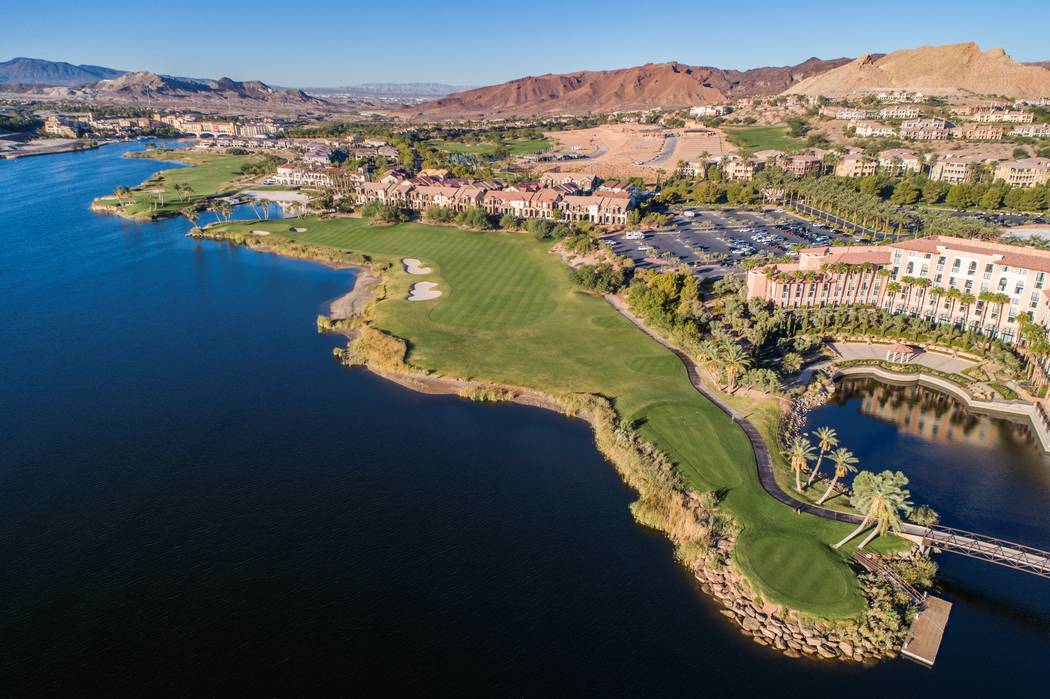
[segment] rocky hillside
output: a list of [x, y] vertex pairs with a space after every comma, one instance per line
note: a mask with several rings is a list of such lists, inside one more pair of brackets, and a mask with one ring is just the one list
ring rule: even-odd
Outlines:
[[849, 59], [823, 60], [812, 58], [797, 66], [760, 68], [744, 71], [690, 66], [675, 62], [604, 71], [591, 71], [520, 78], [502, 84], [459, 92], [412, 107], [409, 111], [415, 116], [428, 119], [475, 117], [493, 117], [540, 114], [577, 114], [657, 108], [677, 108], [723, 102], [738, 97], [778, 94], [799, 82], [847, 63]]
[[124, 71], [94, 65], [74, 65], [69, 63], [22, 57], [18, 57], [11, 60], [0, 63], [0, 84], [44, 85], [55, 86], [77, 86], [95, 82], [99, 80], [115, 78], [122, 75]]
[[1027, 65], [1013, 61], [1001, 47], [983, 51], [974, 43], [959, 44], [901, 50], [884, 55], [865, 55], [845, 65], [805, 80], [787, 89], [788, 93], [837, 97], [877, 89], [906, 89], [941, 95], [965, 93], [1029, 98], [1050, 96], [1050, 70], [1038, 65]]

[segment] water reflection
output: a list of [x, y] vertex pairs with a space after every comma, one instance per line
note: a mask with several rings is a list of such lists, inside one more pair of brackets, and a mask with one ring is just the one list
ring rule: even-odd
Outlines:
[[831, 402], [809, 414], [808, 430], [824, 425], [835, 427], [844, 446], [852, 450], [861, 461], [861, 467], [870, 470], [899, 469], [909, 477], [914, 502], [929, 504], [941, 514], [943, 523], [1046, 548], [1050, 543], [1050, 456], [1044, 453], [1027, 424], [973, 412], [953, 397], [925, 387], [889, 385], [873, 379], [857, 378], [842, 380]]

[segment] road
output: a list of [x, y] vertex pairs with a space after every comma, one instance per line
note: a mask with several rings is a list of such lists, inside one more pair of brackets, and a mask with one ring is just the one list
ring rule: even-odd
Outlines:
[[661, 165], [669, 161], [672, 157], [676, 148], [678, 137], [672, 134], [665, 137], [665, 139], [662, 150], [657, 156], [644, 164], [651, 166], [656, 166]]

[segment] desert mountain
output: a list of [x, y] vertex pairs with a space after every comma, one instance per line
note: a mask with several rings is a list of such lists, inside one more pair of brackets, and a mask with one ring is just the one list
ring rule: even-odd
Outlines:
[[408, 110], [422, 118], [489, 117], [541, 114], [576, 114], [656, 108], [675, 108], [716, 103], [739, 97], [777, 94], [803, 80], [848, 63], [849, 59], [823, 60], [812, 58], [797, 66], [760, 68], [744, 71], [689, 66], [676, 62], [652, 64], [617, 70], [593, 71], [525, 77], [497, 85], [459, 92], [412, 107]]
[[1037, 97], [1050, 96], [1050, 72], [1043, 67], [1019, 63], [1011, 59], [1001, 47], [983, 51], [974, 43], [959, 44], [901, 50], [884, 55], [865, 55], [845, 65], [803, 81], [789, 88], [788, 93], [835, 97], [876, 89], [901, 89], [918, 90], [931, 94], [967, 93], [1016, 97]]
[[124, 71], [94, 65], [75, 65], [68, 63], [21, 57], [17, 57], [11, 60], [0, 63], [0, 83], [11, 84], [65, 86], [77, 86], [123, 75]]

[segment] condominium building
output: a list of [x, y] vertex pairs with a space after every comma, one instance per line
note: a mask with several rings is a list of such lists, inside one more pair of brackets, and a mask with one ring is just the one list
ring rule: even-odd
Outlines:
[[878, 166], [878, 161], [862, 154], [849, 154], [841, 157], [835, 166], [835, 175], [842, 177], [863, 177], [875, 174]]
[[1017, 123], [1022, 124], [1034, 122], [1034, 113], [1020, 110], [994, 109], [985, 109], [976, 111], [967, 118], [972, 121], [984, 123]]
[[957, 127], [950, 130], [953, 137], [968, 140], [1002, 140], [1004, 136], [1004, 131], [1003, 127], [993, 124], [981, 123]]
[[811, 155], [797, 155], [786, 158], [783, 162], [783, 168], [787, 172], [795, 177], [800, 178], [812, 174], [821, 174], [823, 171], [823, 161], [820, 157]]
[[729, 180], [737, 180], [748, 181], [752, 180], [756, 172], [765, 168], [765, 161], [759, 159], [754, 157], [748, 158], [743, 158], [736, 156], [730, 156], [725, 161], [722, 168], [724, 176]]
[[[1050, 323], [1050, 251], [991, 242], [943, 236], [936, 236], [877, 246], [807, 248], [801, 251], [797, 262], [771, 265], [747, 272], [747, 297], [762, 299], [781, 306], [870, 305], [895, 313], [903, 313], [943, 323], [949, 322], [1011, 342], [1017, 338], [1019, 313], [1031, 313], [1034, 321], [1046, 326]], [[997, 304], [978, 299], [982, 292], [1003, 294], [1006, 301]], [[953, 289], [972, 298], [946, 294]]]
[[918, 173], [922, 170], [924, 161], [922, 157], [914, 152], [906, 149], [890, 149], [878, 153], [878, 166], [880, 170], [897, 174], [903, 174], [909, 172], [914, 173]]
[[884, 119], [914, 119], [919, 117], [922, 113], [920, 109], [913, 105], [897, 105], [884, 108], [879, 111], [879, 118]]
[[847, 107], [822, 107], [819, 114], [838, 120], [846, 120], [851, 121], [872, 119], [876, 117], [878, 113], [877, 111], [868, 109]]
[[998, 164], [995, 171], [995, 179], [1004, 181], [1008, 186], [1026, 188], [1045, 184], [1050, 178], [1050, 158], [1028, 158], [1019, 160], [1005, 161]]
[[1035, 138], [1050, 138], [1050, 124], [1046, 123], [1031, 124], [1015, 127], [1011, 130], [1011, 135]]
[[950, 153], [944, 153], [939, 155], [930, 170], [930, 179], [937, 181], [942, 181], [950, 183], [959, 183], [967, 181], [973, 177], [977, 167], [986, 160], [978, 156], [959, 155]]
[[900, 129], [900, 137], [905, 139], [922, 141], [943, 140], [950, 136], [950, 124], [941, 118], [930, 118], [910, 120], [902, 123]]
[[855, 136], [866, 138], [888, 138], [897, 136], [897, 130], [891, 126], [877, 122], [869, 121], [852, 121], [848, 126], [854, 129]]

